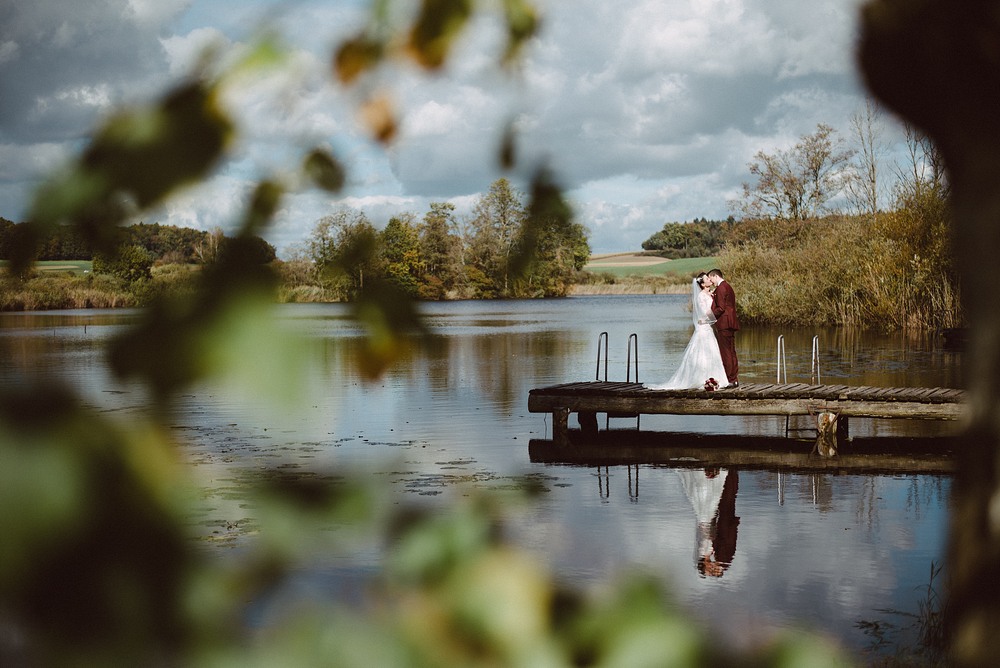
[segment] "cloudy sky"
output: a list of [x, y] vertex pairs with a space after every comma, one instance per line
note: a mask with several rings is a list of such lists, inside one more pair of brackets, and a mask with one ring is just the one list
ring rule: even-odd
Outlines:
[[[474, 23], [444, 74], [429, 77], [404, 66], [379, 75], [377, 82], [390, 90], [402, 120], [398, 139], [387, 151], [370, 141], [356, 120], [361, 91], [338, 88], [329, 75], [330, 54], [338, 39], [356, 32], [368, 16], [369, 0], [50, 0], [0, 0], [0, 216], [23, 221], [33, 189], [44, 175], [80, 150], [91, 130], [115, 107], [151, 99], [190, 72], [209, 43], [235, 53], [264, 29], [277, 30], [292, 51], [281, 71], [233, 86], [225, 99], [240, 125], [241, 139], [210, 182], [179, 194], [162, 210], [146, 213], [142, 220], [207, 229], [231, 229], [252, 184], [265, 176], [291, 175], [306, 146], [328, 145], [349, 167], [349, 186], [338, 198], [302, 190], [288, 197], [268, 238], [282, 252], [305, 240], [317, 219], [344, 205], [363, 210], [379, 228], [392, 215], [408, 211], [422, 217], [431, 201], [453, 201], [461, 215], [501, 175], [522, 188], [538, 165], [548, 165], [570, 197], [579, 221], [589, 227], [594, 253], [636, 249], [666, 222], [727, 217], [755, 152], [785, 149], [824, 122], [850, 138], [850, 117], [865, 104], [853, 58], [859, 0], [535, 0], [543, 15], [542, 33], [528, 47], [518, 76], [501, 76], [495, 65], [503, 43], [495, 21], [487, 14]], [[512, 121], [518, 132], [518, 168], [503, 173], [494, 155], [504, 127]]]

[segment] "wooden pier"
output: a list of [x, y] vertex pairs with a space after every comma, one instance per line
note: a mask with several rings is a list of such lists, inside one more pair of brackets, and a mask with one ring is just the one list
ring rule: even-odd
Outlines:
[[568, 445], [568, 415], [576, 412], [584, 435], [597, 435], [597, 413], [605, 413], [612, 417], [638, 416], [642, 414], [777, 416], [813, 415], [816, 419], [819, 433], [817, 447], [826, 435], [848, 437], [848, 419], [852, 417], [931, 420], [960, 420], [964, 414], [966, 393], [962, 390], [946, 388], [892, 388], [863, 386], [747, 383], [732, 389], [706, 390], [650, 390], [635, 382], [590, 381], [561, 384], [530, 390], [528, 400], [528, 411], [536, 413], [551, 413], [553, 417], [553, 441], [557, 446]]

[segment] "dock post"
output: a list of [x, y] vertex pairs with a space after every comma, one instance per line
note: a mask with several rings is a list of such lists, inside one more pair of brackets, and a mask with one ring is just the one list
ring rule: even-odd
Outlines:
[[580, 426], [582, 430], [587, 436], [592, 438], [598, 434], [598, 425], [596, 413], [588, 411], [580, 411], [577, 415]]
[[558, 446], [565, 446], [569, 444], [568, 433], [568, 418], [570, 410], [566, 408], [553, 409], [552, 415], [553, 419], [553, 442]]

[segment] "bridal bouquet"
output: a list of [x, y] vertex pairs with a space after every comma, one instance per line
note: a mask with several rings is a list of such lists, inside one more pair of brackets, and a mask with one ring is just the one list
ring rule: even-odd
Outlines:
[[705, 391], [714, 391], [718, 389], [719, 385], [718, 380], [717, 382], [714, 378], [710, 378], [705, 381], [704, 387]]

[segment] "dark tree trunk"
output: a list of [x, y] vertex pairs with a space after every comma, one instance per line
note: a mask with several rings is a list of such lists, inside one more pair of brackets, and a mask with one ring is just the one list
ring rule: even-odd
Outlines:
[[[1000, 656], [1000, 502], [1000, 448], [1000, 272], [995, 271], [1000, 253], [1000, 118], [996, 102], [1000, 94], [1000, 3], [988, 0], [872, 0], [863, 10], [859, 56], [862, 71], [872, 92], [898, 114], [928, 135], [943, 155], [951, 189], [957, 257], [964, 286], [962, 292], [971, 328], [970, 345], [966, 348], [965, 376], [970, 395], [971, 417], [955, 483], [954, 509], [946, 569], [951, 576], [946, 609], [951, 656], [956, 665], [994, 665]], [[885, 267], [889, 275], [904, 268]]]

